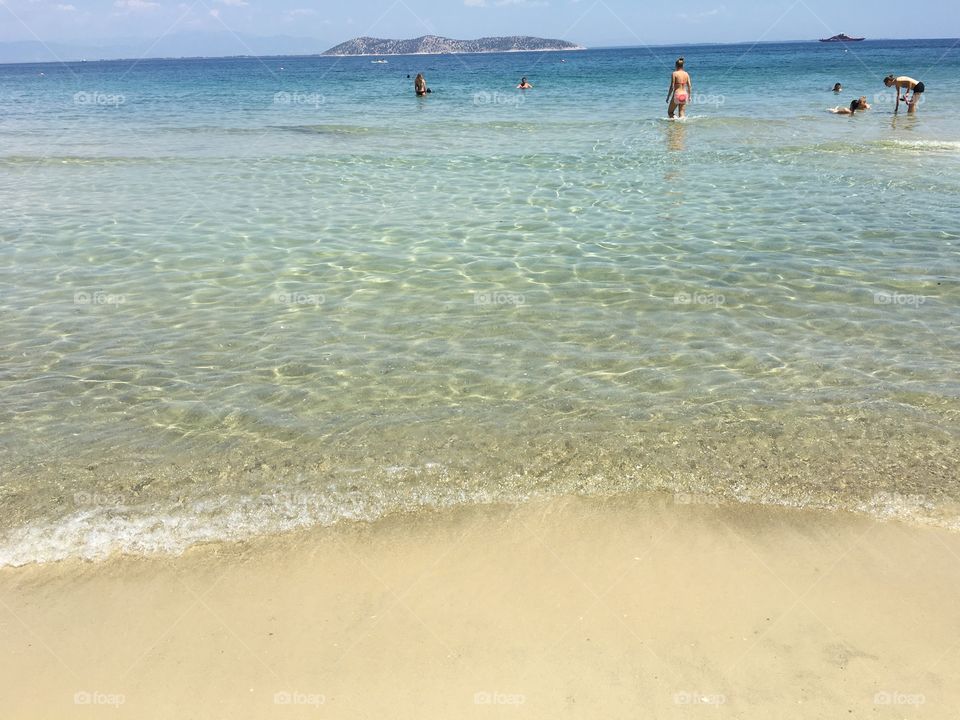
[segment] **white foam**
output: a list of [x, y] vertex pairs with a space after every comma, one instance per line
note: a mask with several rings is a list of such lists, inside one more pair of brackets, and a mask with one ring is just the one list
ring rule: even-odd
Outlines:
[[[16, 567], [75, 559], [100, 562], [114, 555], [179, 555], [194, 545], [210, 542], [235, 542], [262, 535], [277, 534], [314, 526], [328, 526], [340, 521], [373, 521], [391, 513], [500, 502], [518, 503], [527, 500], [530, 495], [474, 489], [414, 485], [378, 492], [335, 489], [322, 493], [277, 490], [260, 496], [207, 498], [190, 503], [166, 506], [98, 507], [77, 511], [56, 521], [38, 521], [13, 529], [0, 537], [0, 566]], [[772, 505], [854, 511], [884, 520], [896, 520], [960, 531], [959, 507], [944, 508], [927, 496], [880, 492], [865, 501], [837, 504], [819, 504], [804, 500], [772, 496], [737, 496], [738, 503]], [[436, 473], [439, 466], [423, 466], [415, 468], [393, 467], [393, 474]]]
[[960, 141], [915, 140], [908, 141], [902, 140], [893, 140], [888, 143], [901, 148], [915, 150], [930, 150], [949, 151], [956, 152], [960, 151]]
[[261, 535], [282, 533], [301, 528], [330, 525], [339, 521], [373, 521], [391, 512], [511, 500], [480, 491], [467, 492], [461, 489], [429, 489], [417, 487], [381, 495], [363, 496], [357, 492], [305, 493], [278, 491], [256, 497], [205, 499], [190, 504], [165, 508], [145, 507], [99, 507], [75, 512], [55, 522], [38, 521], [13, 529], [0, 538], [0, 567], [54, 562], [72, 559], [101, 561], [115, 554], [142, 555], [179, 555], [191, 546], [208, 542], [233, 542]]

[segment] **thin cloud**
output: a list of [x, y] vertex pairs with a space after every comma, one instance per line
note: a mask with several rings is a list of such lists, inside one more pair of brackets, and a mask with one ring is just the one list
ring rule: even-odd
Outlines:
[[147, 11], [155, 10], [161, 7], [159, 3], [148, 0], [115, 0], [114, 5], [116, 8], [130, 12]]
[[682, 20], [690, 22], [700, 22], [717, 16], [726, 12], [726, 7], [722, 5], [712, 9], [694, 13], [680, 13], [677, 17]]

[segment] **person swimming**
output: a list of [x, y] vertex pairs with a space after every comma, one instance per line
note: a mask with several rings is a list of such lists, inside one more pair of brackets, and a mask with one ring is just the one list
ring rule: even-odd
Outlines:
[[841, 115], [853, 115], [858, 111], [868, 110], [870, 107], [865, 96], [861, 96], [861, 97], [852, 101], [848, 107], [836, 107], [830, 110], [831, 113]]
[[520, 84], [516, 87], [519, 89], [532, 89], [533, 85], [529, 83], [526, 77], [523, 77], [520, 82]]
[[842, 91], [842, 87], [841, 83], [837, 82], [833, 87], [832, 91], [835, 93], [839, 93]]
[[[896, 99], [895, 112], [899, 111], [899, 105], [901, 101], [905, 102], [908, 107], [908, 112], [914, 112], [921, 100], [920, 96], [925, 92], [925, 86], [923, 82], [914, 79], [907, 76], [900, 76], [896, 77], [891, 74], [884, 79], [884, 83], [886, 87], [894, 87], [896, 92]], [[912, 96], [908, 99], [906, 95], [907, 91], [912, 91]]]
[[684, 69], [685, 59], [682, 56], [676, 60], [675, 71], [672, 73], [670, 87], [666, 101], [669, 105], [668, 112], [668, 117], [672, 119], [679, 108], [679, 118], [684, 118], [686, 105], [689, 102], [692, 91], [692, 83], [689, 75]]
[[414, 83], [416, 96], [420, 97], [424, 96], [430, 92], [426, 84], [425, 78], [422, 73], [418, 73], [415, 79]]

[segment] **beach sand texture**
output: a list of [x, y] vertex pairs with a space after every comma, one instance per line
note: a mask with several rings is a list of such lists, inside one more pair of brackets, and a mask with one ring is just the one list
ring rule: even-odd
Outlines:
[[960, 536], [940, 529], [911, 527], [840, 513], [699, 503], [696, 497], [647, 496], [604, 500], [564, 498], [517, 507], [485, 506], [394, 516], [373, 524], [349, 524], [233, 545], [203, 545], [178, 558], [117, 558], [102, 564], [68, 562], [0, 571], [0, 717], [24, 720], [73, 717], [204, 718], [699, 717], [754, 718], [954, 718], [960, 703], [960, 602]]

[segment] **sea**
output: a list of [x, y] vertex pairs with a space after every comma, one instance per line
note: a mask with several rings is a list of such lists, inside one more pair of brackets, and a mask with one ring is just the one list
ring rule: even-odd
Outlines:
[[[165, 59], [0, 65], [0, 566], [183, 552], [192, 546], [473, 504], [524, 503], [560, 495], [613, 496], [655, 492], [678, 503], [774, 505], [873, 515], [888, 520], [960, 529], [960, 41], [949, 39], [592, 49], [584, 51], [430, 56]], [[685, 120], [667, 120], [666, 92], [675, 59], [682, 54], [692, 78], [693, 100]], [[916, 113], [894, 112], [895, 97], [881, 80], [891, 72], [924, 80], [926, 91]], [[862, 95], [873, 108], [849, 118], [827, 112]], [[423, 72], [432, 94], [415, 98], [412, 77]], [[535, 88], [515, 89], [525, 75]]]

